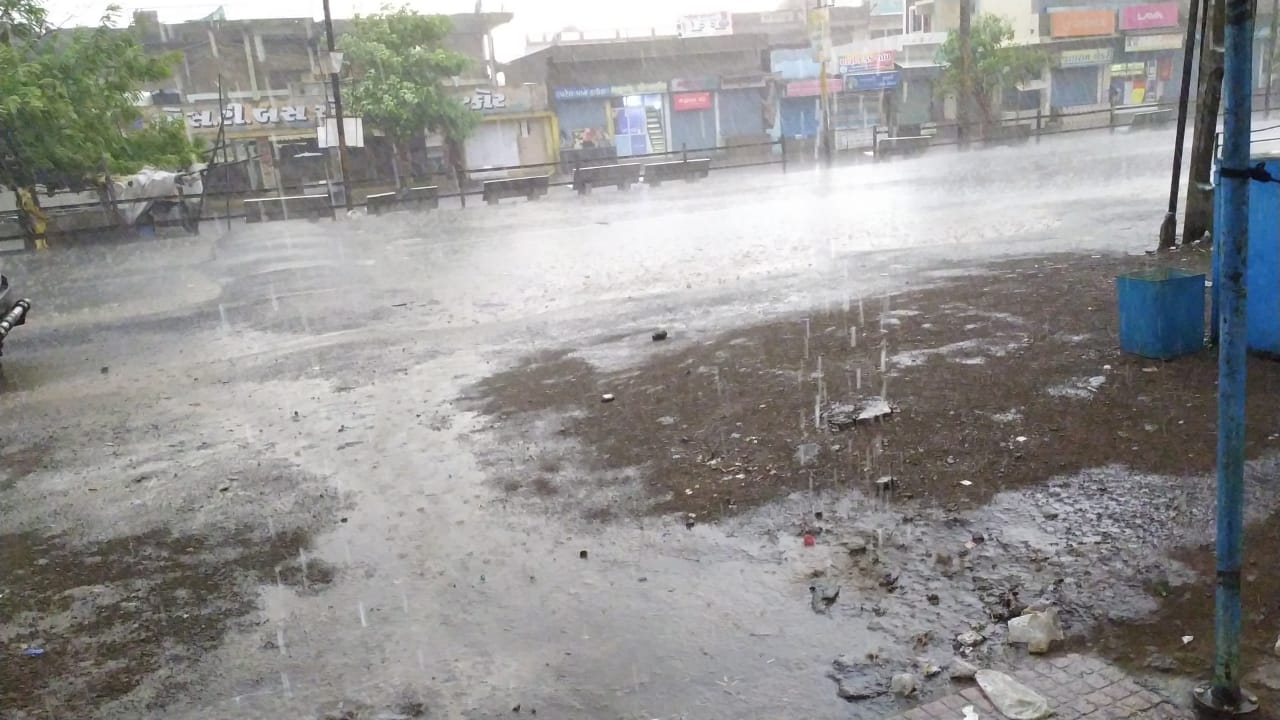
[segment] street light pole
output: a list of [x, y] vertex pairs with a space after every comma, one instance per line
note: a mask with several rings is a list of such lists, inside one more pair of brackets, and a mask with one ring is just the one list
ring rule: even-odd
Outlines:
[[[348, 181], [348, 162], [343, 110], [339, 74], [340, 68], [335, 64], [331, 67], [330, 79], [334, 105], [334, 111], [338, 141], [341, 180], [345, 207], [350, 212], [353, 208], [352, 195]], [[329, 0], [323, 0], [323, 9], [328, 51], [332, 55], [336, 49], [332, 18]]]
[[1183, 151], [1188, 111], [1190, 85], [1192, 77], [1197, 31], [1197, 11], [1204, 0], [1191, 0], [1187, 21], [1178, 110], [1168, 208], [1159, 230], [1159, 248], [1163, 250], [1171, 249], [1175, 246], [1176, 236], [1176, 215], [1182, 166]]

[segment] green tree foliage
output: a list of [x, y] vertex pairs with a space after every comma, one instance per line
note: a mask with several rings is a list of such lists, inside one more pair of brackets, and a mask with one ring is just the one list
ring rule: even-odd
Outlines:
[[1010, 22], [999, 16], [983, 13], [972, 20], [970, 36], [970, 70], [968, 78], [964, 77], [961, 53], [962, 42], [957, 31], [952, 30], [938, 51], [937, 60], [945, 66], [938, 85], [939, 89], [962, 98], [968, 87], [972, 102], [980, 111], [984, 122], [991, 122], [994, 116], [993, 99], [999, 91], [1040, 77], [1048, 62], [1047, 54], [1037, 48], [1012, 44], [1014, 31]]
[[171, 58], [149, 56], [132, 32], [114, 28], [115, 8], [109, 9], [97, 27], [55, 30], [47, 26], [43, 8], [29, 0], [0, 0], [0, 33], [7, 33], [7, 41], [0, 44], [0, 185], [15, 188], [44, 184], [49, 188], [84, 185], [106, 169], [118, 174], [133, 172], [146, 164], [175, 169], [187, 167], [196, 157], [180, 121], [161, 119], [145, 121], [134, 101], [142, 84], [168, 78]]
[[341, 38], [340, 48], [351, 68], [353, 81], [349, 96], [352, 115], [361, 116], [366, 126], [380, 130], [402, 147], [425, 130], [441, 134], [453, 144], [465, 139], [475, 127], [478, 118], [445, 85], [445, 81], [464, 72], [470, 63], [468, 57], [444, 48], [442, 43], [452, 29], [447, 16], [421, 14], [407, 7], [396, 9], [385, 7], [381, 13], [353, 19], [350, 31]]

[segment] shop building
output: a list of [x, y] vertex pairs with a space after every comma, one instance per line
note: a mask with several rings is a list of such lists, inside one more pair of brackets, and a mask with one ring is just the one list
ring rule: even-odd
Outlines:
[[[764, 36], [738, 34], [706, 37], [666, 37], [548, 46], [502, 66], [509, 83], [545, 83], [549, 88], [563, 161], [570, 161], [578, 150], [597, 158], [602, 149], [617, 157], [740, 144], [747, 138], [762, 141], [765, 131], [766, 78], [760, 62], [765, 46]], [[698, 70], [696, 77], [688, 74], [690, 67]]]
[[[272, 190], [324, 181], [335, 174], [335, 154], [320, 147], [317, 133], [330, 110], [329, 81], [322, 64], [326, 43], [323, 25], [310, 18], [226, 20], [221, 11], [201, 20], [170, 24], [160, 23], [155, 11], [139, 11], [133, 16], [147, 52], [178, 54], [171, 78], [147, 86], [149, 112], [184, 119], [192, 135], [212, 146], [221, 131], [226, 150], [217, 159], [228, 164], [221, 173], [213, 173], [206, 186], [213, 190]], [[509, 12], [452, 15], [453, 30], [444, 45], [473, 59], [466, 77], [456, 79], [462, 85], [492, 82], [491, 29], [511, 20]], [[393, 149], [387, 139], [357, 123], [348, 122], [349, 176], [354, 182], [390, 180], [394, 173], [391, 164]], [[442, 169], [443, 160], [437, 148], [434, 152], [424, 140], [400, 151], [410, 157], [412, 174], [423, 176]], [[335, 31], [341, 37], [349, 21], [335, 19]]]
[[1110, 69], [1116, 55], [1116, 10], [1106, 8], [1052, 8], [1043, 15], [1042, 31], [1050, 40], [1047, 47], [1050, 53], [1049, 102], [1050, 115], [1065, 130], [1110, 125]]
[[480, 85], [463, 89], [458, 95], [459, 101], [479, 115], [480, 122], [464, 144], [465, 167], [472, 171], [492, 171], [485, 177], [502, 177], [518, 174], [518, 170], [507, 170], [516, 166], [538, 165], [555, 162], [556, 136], [555, 119], [550, 110], [545, 86], [536, 84], [500, 87]]
[[1181, 62], [1184, 39], [1180, 26], [1178, 2], [1164, 2], [1124, 6], [1119, 10], [1119, 26], [1124, 39], [1124, 53], [1110, 68], [1110, 86], [1109, 99], [1114, 106], [1129, 106], [1176, 102], [1181, 78]]

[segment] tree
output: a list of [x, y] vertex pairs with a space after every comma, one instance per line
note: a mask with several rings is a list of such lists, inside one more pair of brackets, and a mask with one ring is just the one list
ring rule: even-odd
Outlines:
[[1225, 3], [1221, 0], [1207, 0], [1203, 11], [1208, 13], [1206, 30], [1210, 37], [1202, 37], [1198, 77], [1199, 87], [1196, 99], [1194, 132], [1188, 174], [1187, 193], [1184, 217], [1183, 244], [1195, 243], [1213, 229], [1213, 193], [1210, 182], [1217, 131], [1219, 109], [1224, 72], [1225, 18]]
[[353, 19], [350, 31], [342, 37], [339, 46], [352, 69], [353, 77], [350, 99], [351, 114], [361, 116], [366, 126], [384, 132], [392, 143], [394, 165], [402, 148], [407, 149], [411, 140], [421, 136], [424, 130], [442, 135], [451, 148], [456, 148], [473, 130], [477, 122], [476, 114], [445, 86], [445, 81], [464, 72], [470, 63], [468, 57], [444, 48], [442, 43], [451, 31], [451, 22], [446, 16], [421, 14], [407, 7], [396, 9], [385, 7], [381, 13]]
[[945, 68], [939, 80], [938, 90], [957, 95], [957, 103], [964, 103], [979, 110], [984, 127], [995, 119], [993, 101], [997, 92], [1040, 77], [1048, 63], [1047, 55], [1037, 48], [1013, 44], [1014, 30], [1010, 22], [999, 16], [983, 13], [972, 22], [969, 37], [969, 70], [966, 78], [963, 50], [964, 40], [958, 31], [951, 31], [939, 49], [937, 59]]
[[133, 32], [113, 27], [118, 9], [109, 7], [97, 27], [57, 30], [47, 26], [44, 8], [31, 0], [0, 0], [0, 74], [0, 185], [16, 190], [42, 184], [47, 188], [91, 186], [105, 169], [118, 174], [132, 173], [145, 164], [181, 170], [195, 160], [195, 151], [180, 122], [163, 118], [145, 120], [134, 99], [142, 85], [169, 77], [171, 58], [148, 56]]

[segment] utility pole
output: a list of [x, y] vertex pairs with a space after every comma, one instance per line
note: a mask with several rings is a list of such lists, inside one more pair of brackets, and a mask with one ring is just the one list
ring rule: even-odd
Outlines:
[[1188, 14], [1182, 71], [1170, 191], [1167, 212], [1161, 224], [1159, 236], [1159, 248], [1163, 250], [1171, 249], [1175, 246], [1176, 234], [1176, 216], [1189, 98], [1189, 92], [1196, 44], [1198, 10], [1202, 0], [1191, 0]]
[[1225, 0], [1225, 114], [1219, 192], [1223, 193], [1219, 240], [1220, 327], [1217, 431], [1216, 578], [1214, 625], [1214, 668], [1212, 682], [1195, 688], [1195, 703], [1217, 714], [1243, 714], [1257, 709], [1256, 698], [1240, 688], [1241, 576], [1244, 491], [1243, 487], [1246, 349], [1246, 260], [1249, 230], [1250, 154], [1253, 16], [1251, 0]]
[[830, 57], [830, 5], [833, 0], [817, 0], [813, 11], [816, 37], [810, 39], [817, 42], [816, 52], [819, 64], [820, 134], [819, 141], [823, 162], [828, 166], [833, 165], [834, 149], [834, 131], [831, 121], [830, 102], [827, 79]]
[[960, 148], [967, 148], [969, 141], [970, 110], [972, 90], [971, 28], [972, 0], [960, 0], [958, 34], [961, 68], [961, 82], [960, 95], [957, 99], [956, 107], [957, 117], [957, 143]]
[[336, 131], [338, 139], [340, 171], [345, 207], [350, 212], [353, 208], [353, 202], [351, 189], [348, 182], [348, 163], [344, 116], [341, 95], [339, 74], [341, 69], [339, 63], [332, 59], [336, 46], [329, 0], [323, 0], [323, 9], [328, 51], [331, 59], [330, 78], [334, 103], [334, 111], [336, 122]]

